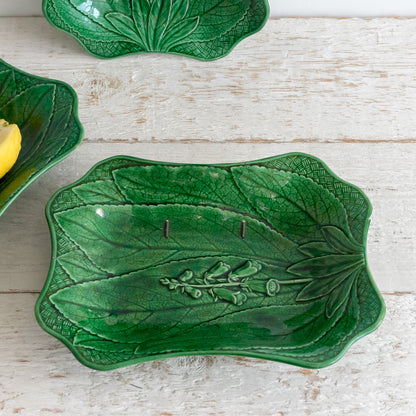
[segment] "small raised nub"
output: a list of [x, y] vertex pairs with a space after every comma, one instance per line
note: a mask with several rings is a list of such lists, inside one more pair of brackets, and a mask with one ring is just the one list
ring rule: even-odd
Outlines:
[[245, 237], [246, 229], [246, 221], [244, 220], [242, 220], [241, 225], [240, 234], [242, 239], [246, 238]]
[[169, 220], [165, 220], [164, 229], [164, 234], [165, 238], [168, 238], [169, 236], [169, 224], [170, 226]]

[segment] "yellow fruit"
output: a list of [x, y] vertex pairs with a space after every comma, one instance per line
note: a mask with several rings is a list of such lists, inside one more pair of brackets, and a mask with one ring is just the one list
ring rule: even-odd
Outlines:
[[0, 118], [0, 178], [2, 178], [12, 167], [15, 163], [18, 157], [21, 147], [21, 134], [18, 126], [14, 124], [10, 124], [4, 120]]

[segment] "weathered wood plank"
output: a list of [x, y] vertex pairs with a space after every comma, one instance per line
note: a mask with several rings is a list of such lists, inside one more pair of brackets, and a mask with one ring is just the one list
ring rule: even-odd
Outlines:
[[390, 140], [416, 144], [416, 79], [414, 72], [416, 65], [416, 19], [271, 19], [261, 32], [245, 40], [226, 58], [210, 63], [166, 55], [139, 55], [107, 61], [92, 58], [70, 37], [53, 28], [43, 18], [2, 18], [0, 26], [1, 49], [0, 56], [16, 66], [36, 74], [61, 79], [71, 84], [80, 96], [80, 114], [88, 140], [157, 142], [176, 141], [250, 142], [284, 142], [301, 141], [322, 142], [379, 141]]
[[102, 61], [89, 56], [70, 38], [52, 28], [41, 18], [9, 18], [1, 20], [0, 35], [4, 41], [0, 55], [13, 64], [39, 75], [63, 79], [73, 85], [79, 94], [81, 119], [85, 126], [87, 139], [74, 158], [56, 168], [25, 193], [0, 221], [2, 246], [0, 273], [0, 290], [39, 290], [46, 275], [50, 256], [48, 233], [42, 209], [52, 193], [61, 186], [78, 178], [95, 162], [118, 153], [179, 162], [209, 162], [240, 161], [293, 151], [305, 151], [321, 157], [341, 176], [364, 188], [374, 203], [373, 225], [370, 229], [369, 259], [375, 278], [383, 290], [415, 290], [416, 282], [410, 278], [416, 266], [413, 216], [416, 211], [414, 151], [416, 143], [415, 130], [416, 79], [413, 75], [416, 61], [416, 19], [287, 19], [271, 20], [263, 31], [245, 41], [227, 58], [216, 62], [206, 63], [176, 57], [149, 55]]
[[[289, 2], [282, 2], [278, 0], [269, 0], [270, 8], [270, 16], [357, 16], [369, 16], [373, 17], [378, 16], [414, 16], [416, 11], [416, 7], [411, 0], [381, 0], [374, 1], [370, 0], [364, 1], [354, 0], [333, 2], [328, 0], [316, 0], [313, 2], [306, 2], [303, 0], [292, 0]], [[12, 2], [9, 0], [0, 0], [0, 16], [42, 16], [41, 8], [42, 0], [15, 0]]]
[[6, 212], [0, 220], [0, 291], [40, 291], [46, 277], [50, 259], [50, 238], [44, 215], [44, 206], [55, 191], [81, 177], [98, 161], [117, 154], [125, 154], [150, 159], [190, 163], [216, 163], [245, 161], [295, 151], [310, 153], [324, 160], [337, 175], [363, 189], [369, 197], [373, 205], [372, 223], [369, 232], [368, 253], [370, 268], [380, 289], [386, 291], [403, 291], [416, 290], [416, 281], [413, 277], [416, 269], [415, 246], [416, 225], [413, 219], [416, 213], [416, 198], [415, 189], [416, 167], [412, 155], [414, 144], [379, 144], [336, 143], [248, 144], [244, 145], [233, 143], [165, 143], [161, 144], [139, 143], [128, 144], [124, 143], [90, 143], [86, 142], [68, 159], [54, 168], [26, 191]]
[[[0, 416], [19, 415], [109, 416], [113, 415], [178, 416], [205, 414], [292, 416], [321, 415], [412, 415], [416, 406], [415, 292], [416, 178], [415, 156], [416, 136], [416, 19], [271, 19], [263, 31], [241, 43], [228, 58], [207, 64], [183, 58], [152, 55], [102, 61], [88, 56], [74, 40], [53, 28], [42, 18], [0, 18], [1, 58], [29, 72], [66, 81], [75, 87], [80, 99], [80, 115], [88, 139], [69, 159], [51, 170], [25, 192], [0, 218]], [[363, 188], [375, 207], [369, 234], [368, 257], [376, 282], [383, 291], [407, 291], [413, 293], [386, 296], [387, 316], [379, 330], [355, 344], [340, 362], [326, 369], [315, 371], [259, 360], [228, 357], [188, 357], [143, 364], [107, 373], [95, 372], [80, 365], [62, 344], [45, 333], [36, 325], [33, 309], [37, 294], [1, 294], [12, 291], [39, 291], [44, 283], [50, 259], [49, 235], [43, 210], [53, 192], [79, 178], [97, 161], [118, 154], [176, 162], [212, 163], [244, 161], [294, 151], [310, 153], [322, 158], [340, 177]]]
[[415, 414], [416, 402], [416, 335], [414, 329], [416, 322], [416, 295], [385, 295], [388, 313], [384, 322], [377, 331], [357, 342], [338, 363], [321, 370], [309, 370], [257, 359], [215, 356], [178, 358], [146, 363], [108, 372], [98, 372], [82, 366], [61, 343], [42, 331], [35, 322], [33, 311], [36, 295], [30, 294], [0, 295], [0, 356], [0, 416], [17, 415], [25, 416], [58, 414], [64, 416], [139, 415], [143, 416], [168, 415], [174, 416], [203, 415], [262, 415], [266, 416], [347, 415], [361, 416], [376, 415], [402, 416]]

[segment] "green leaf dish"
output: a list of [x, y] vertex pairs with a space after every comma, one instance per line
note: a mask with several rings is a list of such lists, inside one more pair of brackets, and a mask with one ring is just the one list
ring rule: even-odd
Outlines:
[[304, 154], [294, 153], [262, 160], [237, 164], [207, 165], [186, 165], [154, 162], [127, 157], [114, 157], [98, 164], [82, 179], [56, 193], [48, 204], [46, 212], [51, 232], [53, 252], [49, 276], [36, 305], [36, 315], [41, 327], [65, 343], [81, 363], [95, 369], [107, 370], [155, 359], [177, 356], [214, 354], [251, 356], [312, 368], [324, 367], [337, 361], [352, 343], [378, 326], [384, 315], [384, 304], [368, 270], [365, 248], [371, 206], [365, 195], [357, 188], [339, 179], [319, 160]]
[[52, 80], [31, 75], [16, 69], [0, 59], [0, 118], [19, 126], [22, 136], [22, 147], [17, 162], [13, 167], [0, 181], [0, 217], [8, 207], [35, 179], [66, 157], [81, 142], [83, 130], [77, 116], [77, 97], [72, 88], [62, 82]]
[[87, 1], [81, 0], [43, 0], [43, 11], [46, 18], [52, 25], [72, 35], [88, 52], [97, 57], [105, 59], [146, 52], [162, 52], [190, 57], [205, 61], [218, 59], [228, 54], [244, 38], [259, 31], [266, 23], [269, 13], [268, 0], [97, 0]]

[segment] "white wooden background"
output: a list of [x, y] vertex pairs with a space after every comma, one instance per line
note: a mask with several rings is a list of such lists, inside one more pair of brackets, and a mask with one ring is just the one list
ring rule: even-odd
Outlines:
[[[308, 415], [416, 415], [416, 189], [416, 19], [271, 19], [262, 32], [245, 40], [227, 58], [209, 63], [165, 55], [134, 56], [103, 62], [87, 55], [73, 39], [49, 26], [43, 18], [20, 18], [0, 18], [0, 57], [28, 72], [65, 81], [73, 86], [79, 95], [79, 114], [86, 131], [83, 144], [66, 160], [34, 183], [0, 219], [0, 416], [21, 415], [109, 416], [114, 415], [184, 416], [200, 414], [301, 416]], [[121, 154], [175, 162], [229, 162], [249, 160], [294, 151], [308, 152], [323, 159], [336, 174], [364, 189], [374, 207], [368, 245], [370, 267], [387, 303], [387, 316], [379, 330], [357, 342], [337, 364], [325, 369], [313, 371], [260, 360], [229, 357], [204, 357], [169, 359], [102, 373], [82, 367], [62, 344], [42, 331], [35, 322], [33, 308], [48, 271], [50, 255], [49, 235], [43, 209], [53, 192], [81, 177], [93, 164], [106, 157]]]
[[[414, 0], [327, 0], [269, 0], [271, 17], [298, 16], [350, 16], [369, 17], [392, 16], [416, 16], [416, 4]], [[34, 16], [42, 14], [42, 0], [0, 0], [0, 16]]]

